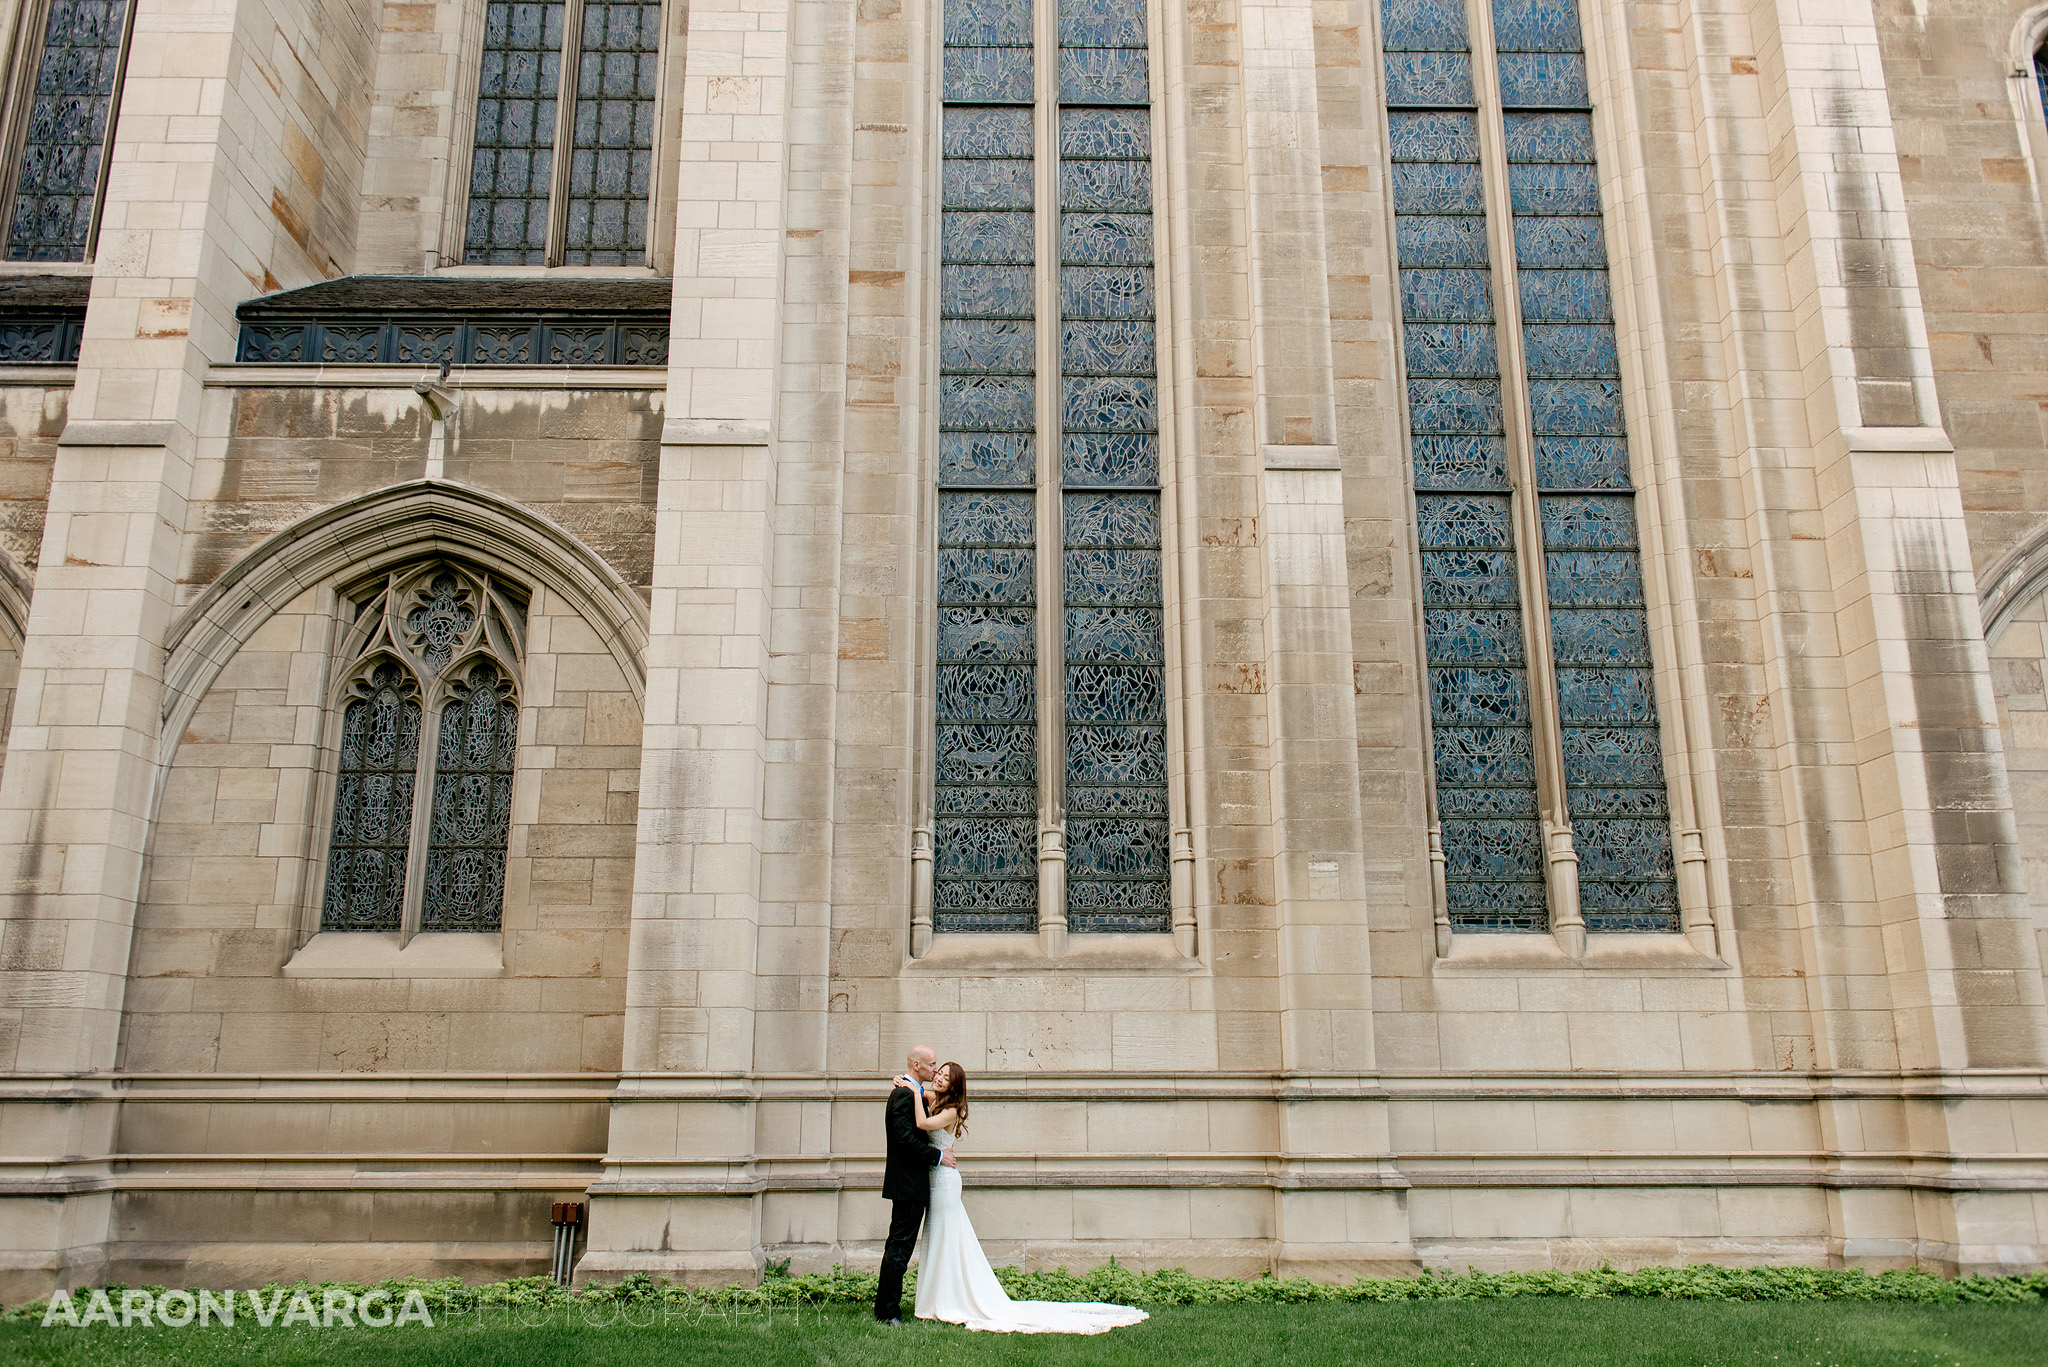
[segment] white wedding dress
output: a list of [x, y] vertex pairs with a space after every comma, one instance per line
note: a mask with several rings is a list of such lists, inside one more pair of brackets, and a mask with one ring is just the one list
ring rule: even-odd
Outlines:
[[[1095, 1334], [1148, 1319], [1145, 1310], [1104, 1303], [1078, 1303], [1011, 1300], [998, 1282], [983, 1252], [962, 1201], [962, 1184], [959, 1169], [941, 1164], [932, 1169], [930, 1203], [924, 1226], [923, 1251], [917, 1268], [915, 1317], [962, 1324], [970, 1329], [993, 1332]], [[932, 1132], [940, 1148], [951, 1149], [954, 1138], [944, 1130]]]

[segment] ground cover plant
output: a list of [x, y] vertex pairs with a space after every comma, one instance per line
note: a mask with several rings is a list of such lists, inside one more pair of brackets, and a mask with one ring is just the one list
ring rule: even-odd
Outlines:
[[[244, 1309], [233, 1327], [42, 1327], [44, 1303], [10, 1307], [0, 1318], [0, 1361], [83, 1367], [372, 1364], [496, 1367], [556, 1361], [603, 1367], [705, 1362], [779, 1364], [1123, 1364], [1382, 1363], [1437, 1367], [1546, 1363], [1655, 1367], [1682, 1364], [1755, 1364], [1760, 1367], [2034, 1367], [2048, 1361], [2048, 1275], [1945, 1280], [1927, 1273], [1697, 1267], [1432, 1276], [1330, 1285], [1295, 1279], [1204, 1279], [1173, 1270], [1144, 1274], [1113, 1265], [1082, 1275], [1001, 1271], [1012, 1295], [1046, 1299], [1107, 1299], [1146, 1305], [1149, 1322], [1097, 1338], [1009, 1338], [920, 1323], [895, 1331], [871, 1323], [872, 1274], [770, 1275], [757, 1287], [683, 1288], [644, 1277], [567, 1292], [536, 1277], [472, 1288], [453, 1280], [385, 1282], [395, 1295], [418, 1290], [437, 1323], [386, 1329], [257, 1326]], [[304, 1288], [316, 1305], [323, 1290], [369, 1290], [334, 1284]]]

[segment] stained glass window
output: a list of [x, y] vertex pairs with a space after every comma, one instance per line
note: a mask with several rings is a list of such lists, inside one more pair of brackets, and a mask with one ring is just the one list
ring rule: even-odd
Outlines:
[[1397, 257], [1404, 332], [1434, 766], [1451, 922], [1463, 930], [1538, 931], [1548, 926], [1527, 670], [1472, 62], [1461, 0], [1385, 0], [1383, 13]]
[[50, 0], [19, 161], [8, 238], [8, 260], [82, 262], [90, 241], [95, 204], [115, 106], [116, 85], [128, 8], [127, 0]]
[[1648, 644], [1648, 630], [1594, 153], [1586, 65], [1574, 0], [1492, 0], [1545, 578], [1555, 667], [1566, 801], [1578, 857], [1581, 907], [1588, 931], [1677, 931], [1679, 924], [1669, 811]]
[[399, 930], [413, 823], [421, 712], [418, 684], [409, 671], [393, 661], [378, 661], [355, 683], [344, 709], [322, 929], [332, 930]]
[[502, 907], [518, 710], [510, 682], [493, 663], [481, 661], [467, 669], [466, 678], [455, 684], [440, 717], [421, 928], [428, 931], [497, 930]]
[[[633, 265], [645, 259], [648, 200], [652, 185], [661, 4], [588, 1], [573, 11], [566, 3], [493, 3], [487, 4], [466, 230], [465, 262], [476, 264]], [[565, 105], [572, 113], [565, 123], [558, 114]]]
[[1037, 924], [1039, 789], [1037, 712], [1036, 379], [1032, 10], [1027, 0], [946, 0], [943, 66], [940, 305], [939, 561], [934, 928], [971, 931], [1029, 930]]
[[[938, 729], [933, 926], [939, 930], [1027, 930], [1036, 924], [1041, 814], [1064, 820], [1067, 925], [1072, 932], [1170, 930], [1169, 853], [1148, 52], [1143, 0], [1059, 0], [1056, 47], [1036, 52], [1032, 0], [946, 0], [942, 100]], [[1056, 203], [1047, 206], [1053, 261], [1039, 260], [1036, 149], [1040, 119], [1056, 158]], [[1036, 690], [1041, 666], [1060, 684], [1059, 738], [1045, 744], [1057, 772], [1041, 772]], [[1039, 388], [1040, 298], [1059, 327], [1047, 350], [1057, 368]], [[1063, 586], [1051, 622], [1035, 611], [1040, 583]], [[1052, 527], [1036, 526], [1040, 508], [1054, 509]], [[1058, 493], [1041, 502], [1041, 477]]]
[[[386, 575], [350, 595], [355, 614], [346, 639], [356, 664], [341, 716], [335, 811], [322, 925], [325, 930], [495, 931], [501, 920], [518, 715], [514, 672], [523, 640], [525, 596], [508, 583], [441, 562]], [[433, 785], [425, 819], [416, 830], [414, 796], [429, 761]], [[422, 891], [410, 894], [406, 874], [425, 843]], [[431, 713], [437, 743], [429, 755], [420, 747], [421, 728]]]
[[[1651, 680], [1644, 601], [1582, 43], [1572, 0], [1492, 0], [1498, 109], [1483, 108], [1461, 0], [1382, 0], [1384, 55], [1436, 793], [1451, 925], [1460, 931], [1542, 931], [1550, 923], [1540, 809], [1568, 820], [1579, 861], [1581, 910], [1588, 930], [1677, 930], [1669, 819]], [[1522, 373], [1504, 390], [1486, 181], [1480, 160], [1481, 119], [1498, 119], [1508, 177], [1494, 192], [1508, 212]], [[1531, 689], [1523, 592], [1534, 580], [1553, 644], [1546, 688]], [[1540, 546], [1521, 545], [1517, 526], [1518, 489], [1534, 487]], [[1508, 406], [1527, 396], [1530, 450], [1509, 439]], [[1539, 800], [1544, 753], [1564, 791]], [[1536, 718], [1533, 697], [1555, 696], [1556, 715]]]
[[1071, 931], [1165, 931], [1171, 926], [1160, 517], [1151, 130], [1145, 0], [1060, 0], [1058, 116], [1061, 484], [1063, 515], [1067, 921]]

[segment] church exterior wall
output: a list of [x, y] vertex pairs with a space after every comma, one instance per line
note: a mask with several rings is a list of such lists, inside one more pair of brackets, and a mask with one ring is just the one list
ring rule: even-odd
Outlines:
[[[1662, 932], [1470, 933], [1445, 908], [1379, 6], [1199, 0], [1150, 7], [1172, 930], [1157, 935], [933, 930], [940, 226], [939, 5], [699, 0], [663, 14], [645, 266], [460, 265], [484, 5], [226, 0], [139, 16], [91, 264], [0, 268], [91, 279], [77, 361], [0, 373], [0, 545], [21, 577], [15, 637], [0, 584], [0, 689], [12, 688], [0, 819], [0, 1299], [76, 1283], [538, 1271], [552, 1200], [592, 1203], [581, 1277], [645, 1270], [709, 1281], [879, 1258], [880, 1081], [920, 1042], [975, 1077], [966, 1199], [994, 1260], [1311, 1274], [1709, 1260], [2014, 1269], [2048, 1261], [2048, 894], [2042, 882], [2044, 431], [2040, 396], [2048, 126], [2009, 73], [2039, 36], [2016, 6], [1789, 0], [1744, 9], [1579, 0], [1675, 860], [1676, 921]], [[418, 910], [376, 932], [324, 921], [343, 716], [371, 579], [441, 563], [509, 588], [521, 625], [499, 925], [436, 933]], [[605, 283], [669, 281], [665, 362], [477, 364], [244, 357], [239, 304], [330, 280], [351, 328], [399, 316], [379, 277], [465, 282], [491, 319], [529, 297], [534, 347], [592, 317]]]

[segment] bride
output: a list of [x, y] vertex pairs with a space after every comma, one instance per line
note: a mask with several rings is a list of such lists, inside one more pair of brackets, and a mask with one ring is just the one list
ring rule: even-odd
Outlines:
[[[930, 1202], [924, 1228], [924, 1251], [916, 1280], [916, 1317], [963, 1324], [970, 1329], [997, 1332], [1094, 1334], [1146, 1320], [1148, 1312], [1120, 1305], [1011, 1300], [998, 1282], [980, 1246], [961, 1198], [962, 1183], [958, 1167], [942, 1165], [932, 1168]], [[950, 1149], [965, 1132], [968, 1113], [966, 1074], [958, 1063], [942, 1064], [929, 1085], [929, 1099], [921, 1089], [912, 1091], [917, 1128], [932, 1133], [939, 1149]]]

